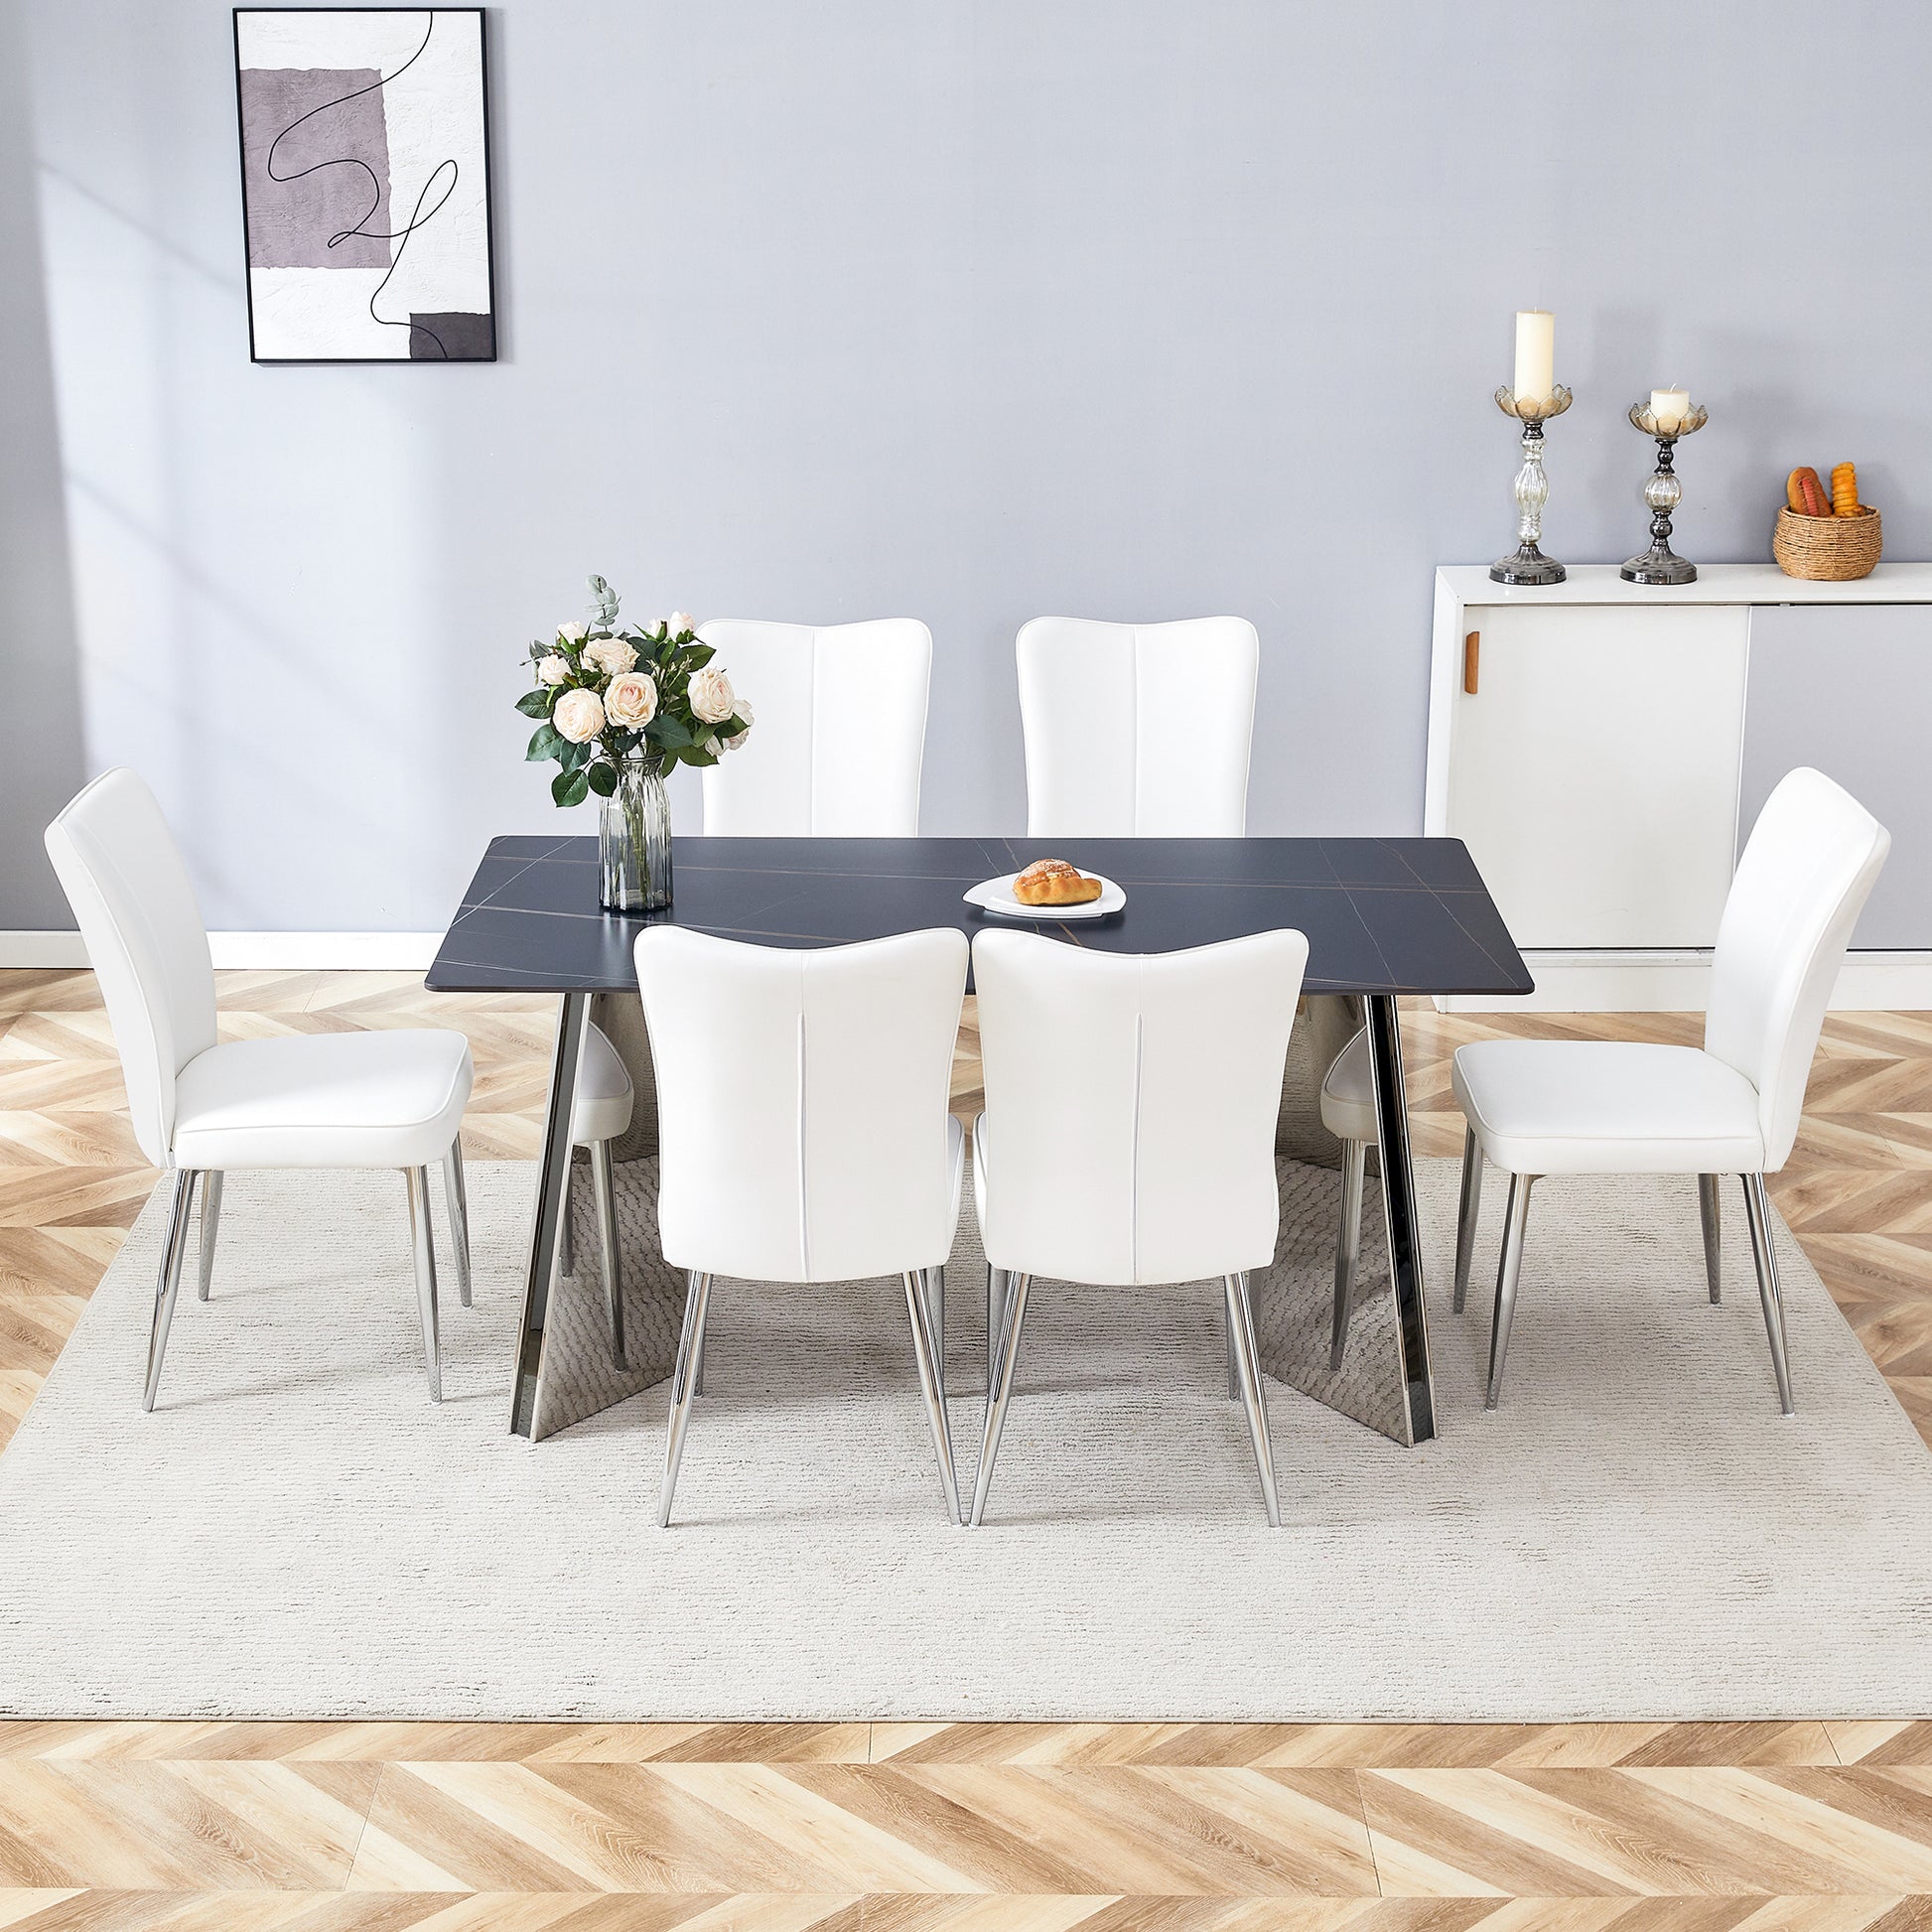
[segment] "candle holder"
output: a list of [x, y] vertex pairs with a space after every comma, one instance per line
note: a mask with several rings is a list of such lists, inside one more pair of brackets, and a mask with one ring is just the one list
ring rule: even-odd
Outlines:
[[1643, 499], [1653, 512], [1651, 549], [1622, 563], [1619, 575], [1625, 580], [1645, 585], [1679, 586], [1697, 581], [1697, 567], [1671, 550], [1672, 514], [1681, 501], [1682, 487], [1673, 468], [1675, 442], [1703, 427], [1709, 417], [1704, 405], [1695, 405], [1681, 418], [1665, 418], [1670, 427], [1664, 429], [1649, 403], [1632, 404], [1627, 417], [1633, 427], [1657, 440], [1658, 466], [1642, 490]]
[[1519, 512], [1519, 546], [1516, 552], [1493, 563], [1488, 574], [1493, 581], [1508, 585], [1550, 585], [1566, 581], [1566, 567], [1540, 552], [1541, 516], [1550, 489], [1543, 466], [1543, 423], [1567, 411], [1573, 399], [1571, 390], [1559, 383], [1545, 398], [1518, 397], [1507, 385], [1496, 389], [1495, 400], [1502, 411], [1523, 424], [1521, 443], [1524, 462], [1512, 488]]

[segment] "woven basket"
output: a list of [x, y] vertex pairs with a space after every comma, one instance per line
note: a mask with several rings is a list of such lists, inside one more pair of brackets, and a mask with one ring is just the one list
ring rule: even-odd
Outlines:
[[1857, 515], [1816, 517], [1795, 513], [1787, 508], [1779, 508], [1772, 544], [1774, 556], [1784, 574], [1802, 580], [1834, 582], [1857, 580], [1868, 576], [1879, 561], [1881, 549], [1881, 519], [1876, 509], [1863, 505]]

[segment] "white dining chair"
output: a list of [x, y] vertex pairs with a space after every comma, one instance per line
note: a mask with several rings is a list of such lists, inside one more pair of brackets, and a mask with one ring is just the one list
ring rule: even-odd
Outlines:
[[443, 1164], [462, 1303], [472, 1301], [468, 1222], [459, 1129], [474, 1077], [468, 1041], [454, 1030], [413, 1030], [296, 1035], [221, 1042], [217, 1038], [215, 986], [207, 934], [183, 860], [152, 791], [133, 770], [115, 767], [85, 786], [47, 828], [45, 843], [79, 929], [114, 1032], [135, 1135], [145, 1157], [173, 1177], [142, 1405], [153, 1409], [182, 1276], [195, 1182], [203, 1179], [200, 1300], [209, 1299], [223, 1175], [232, 1169], [401, 1169], [405, 1174], [424, 1356], [432, 1402], [441, 1400], [438, 1295], [428, 1182], [428, 1167]]
[[[1254, 624], [1240, 618], [1220, 617], [1146, 624], [1042, 617], [1026, 623], [1018, 634], [1017, 657], [1028, 787], [1030, 837], [1244, 836], [1259, 654]], [[1184, 717], [1185, 754], [1176, 756], [1176, 720]]]
[[[586, 1030], [572, 1107], [572, 1143], [588, 1152], [599, 1233], [601, 1273], [606, 1296], [612, 1357], [615, 1366], [624, 1366], [625, 1344], [621, 1259], [612, 1144], [629, 1130], [634, 1102], [633, 1083], [623, 1060], [604, 1030], [592, 1023]], [[567, 1208], [560, 1221], [559, 1269], [566, 1275], [573, 1273], [572, 1220]]]
[[933, 1303], [959, 1215], [962, 1132], [948, 1109], [952, 1058], [964, 994], [968, 952], [964, 935], [950, 927], [819, 950], [785, 950], [719, 939], [678, 927], [651, 927], [637, 935], [634, 959], [657, 1078], [660, 1121], [659, 1233], [664, 1261], [689, 1275], [685, 1314], [673, 1382], [658, 1523], [669, 1524], [715, 1276], [803, 1285], [897, 1275], [902, 1278], [915, 1360], [950, 1519], [960, 1520], [940, 1366], [941, 1346]]
[[932, 641], [925, 623], [909, 619], [879, 620], [825, 626], [720, 618], [701, 625], [698, 636], [718, 651], [718, 662], [756, 709], [755, 729], [744, 746], [702, 772], [705, 834], [712, 836], [912, 837], [917, 831]]
[[1782, 779], [1764, 804], [1733, 875], [1712, 959], [1704, 1047], [1601, 1041], [1490, 1040], [1462, 1046], [1455, 1052], [1451, 1084], [1466, 1121], [1454, 1284], [1457, 1310], [1465, 1298], [1485, 1159], [1510, 1175], [1491, 1335], [1485, 1408], [1496, 1410], [1518, 1295], [1531, 1186], [1545, 1174], [1697, 1173], [1710, 1301], [1721, 1300], [1719, 1181], [1733, 1173], [1741, 1179], [1759, 1293], [1782, 1412], [1794, 1414], [1765, 1174], [1781, 1170], [1795, 1142], [1810, 1068], [1831, 994], [1857, 920], [1889, 851], [1889, 834], [1856, 799], [1818, 771], [1802, 766]]
[[1145, 1288], [1220, 1277], [1251, 1439], [1270, 1525], [1281, 1522], [1247, 1277], [1273, 1262], [1280, 1221], [1274, 1143], [1287, 1051], [1309, 948], [1303, 933], [1282, 930], [1161, 956], [1098, 953], [1032, 933], [985, 930], [973, 942], [986, 1104], [973, 1135], [976, 1203], [989, 1274], [988, 1334], [997, 1336], [971, 1523], [981, 1523], [1009, 1404], [1030, 1288], [1035, 1276], [1097, 1287]]

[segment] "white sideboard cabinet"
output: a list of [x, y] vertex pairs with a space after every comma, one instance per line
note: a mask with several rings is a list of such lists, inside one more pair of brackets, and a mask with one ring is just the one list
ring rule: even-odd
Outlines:
[[1552, 1011], [1700, 1009], [1709, 958], [1738, 849], [1772, 784], [1794, 764], [1815, 764], [1860, 796], [1892, 831], [1893, 854], [1855, 938], [1858, 949], [1839, 986], [1838, 1005], [1932, 1007], [1932, 759], [1922, 748], [1932, 721], [1932, 565], [1899, 564], [1853, 584], [1802, 584], [1765, 565], [1703, 566], [1697, 584], [1664, 590], [1625, 584], [1612, 565], [1574, 568], [1563, 586], [1518, 589], [1493, 584], [1482, 565], [1440, 569], [1436, 589], [1425, 830], [1464, 839], [1539, 982], [1528, 1006]]

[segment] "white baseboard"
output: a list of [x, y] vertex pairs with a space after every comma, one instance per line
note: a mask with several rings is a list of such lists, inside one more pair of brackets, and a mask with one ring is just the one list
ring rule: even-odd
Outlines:
[[[375, 932], [210, 932], [210, 951], [216, 968], [266, 970], [358, 970], [423, 971], [429, 966], [442, 939], [441, 933]], [[68, 931], [0, 930], [0, 968], [76, 968], [88, 964], [78, 932]]]
[[[1436, 1001], [1441, 1010], [1452, 1012], [1699, 1012], [1705, 1008], [1711, 954], [1704, 950], [1607, 950], [1528, 951], [1523, 955], [1538, 986], [1530, 996], [1447, 996]], [[1841, 971], [1831, 1004], [1834, 1011], [1932, 1010], [1932, 951], [1853, 951]]]

